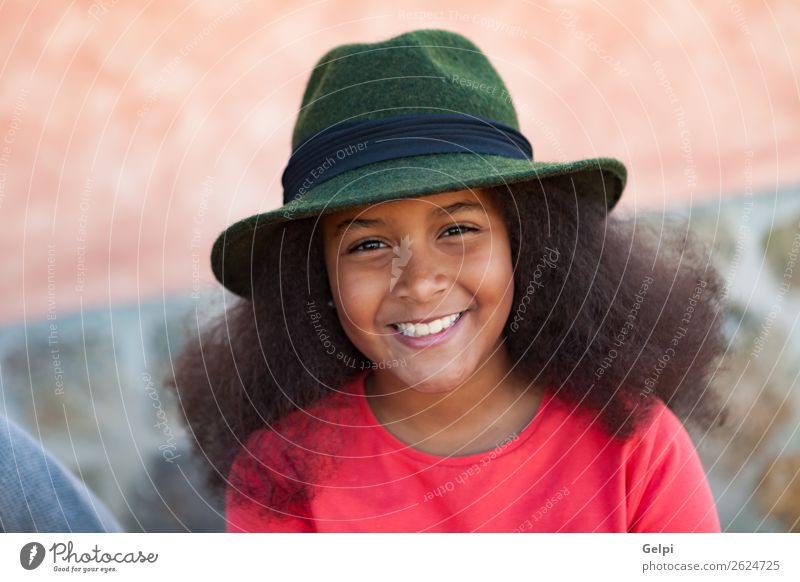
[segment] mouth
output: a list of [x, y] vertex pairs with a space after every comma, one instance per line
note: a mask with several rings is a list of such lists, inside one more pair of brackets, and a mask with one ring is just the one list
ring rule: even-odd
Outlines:
[[405, 337], [412, 338], [423, 338], [441, 335], [447, 330], [454, 326], [463, 316], [468, 310], [464, 310], [427, 321], [415, 324], [411, 322], [399, 322], [388, 325]]

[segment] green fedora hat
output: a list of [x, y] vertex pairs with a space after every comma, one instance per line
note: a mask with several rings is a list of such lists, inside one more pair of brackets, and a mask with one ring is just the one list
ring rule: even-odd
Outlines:
[[215, 241], [211, 254], [212, 270], [217, 280], [237, 295], [249, 299], [253, 274], [265, 254], [280, 245], [279, 235], [292, 221], [354, 206], [472, 188], [481, 188], [534, 180], [560, 181], [580, 198], [603, 199], [609, 212], [619, 200], [626, 182], [626, 167], [618, 160], [606, 157], [563, 162], [534, 161], [531, 143], [520, 133], [517, 115], [503, 80], [481, 50], [463, 35], [443, 29], [422, 29], [410, 31], [381, 42], [346, 44], [331, 49], [316, 64], [306, 86], [292, 136], [292, 153], [282, 176], [284, 206], [247, 217], [226, 228]]

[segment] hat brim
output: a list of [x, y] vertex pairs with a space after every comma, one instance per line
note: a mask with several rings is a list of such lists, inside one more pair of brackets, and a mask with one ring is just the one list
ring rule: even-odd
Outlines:
[[561, 180], [580, 197], [604, 202], [609, 212], [620, 198], [626, 182], [627, 170], [621, 162], [612, 158], [596, 158], [567, 162], [540, 162], [489, 155], [452, 153], [408, 157], [378, 162], [340, 174], [315, 187], [302, 197], [274, 210], [249, 216], [231, 225], [220, 234], [212, 247], [211, 264], [214, 275], [223, 286], [241, 297], [249, 298], [253, 275], [254, 257], [265, 248], [268, 237], [293, 220], [377, 202], [473, 188], [482, 188], [535, 180]]

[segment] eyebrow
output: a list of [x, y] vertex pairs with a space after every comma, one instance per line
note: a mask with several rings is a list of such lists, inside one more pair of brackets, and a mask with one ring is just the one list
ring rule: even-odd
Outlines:
[[[451, 215], [462, 211], [477, 210], [486, 213], [484, 206], [478, 202], [468, 201], [460, 201], [443, 207], [437, 207], [431, 210], [428, 216], [432, 218], [442, 215]], [[347, 219], [338, 224], [334, 232], [334, 237], [338, 238], [347, 228], [366, 228], [378, 226], [385, 226], [386, 222], [381, 219], [368, 219], [355, 217], [357, 218]]]

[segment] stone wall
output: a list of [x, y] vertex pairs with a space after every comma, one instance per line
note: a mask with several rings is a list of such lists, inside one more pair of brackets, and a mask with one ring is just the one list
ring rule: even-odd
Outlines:
[[190, 456], [190, 447], [175, 397], [159, 383], [170, 365], [170, 356], [179, 350], [185, 337], [184, 328], [198, 303], [182, 295], [155, 302], [144, 302], [138, 305], [116, 305], [110, 309], [81, 312], [19, 326], [5, 327], [0, 335], [0, 364], [2, 368], [2, 413], [17, 421], [42, 442], [97, 493], [129, 531], [217, 531], [223, 526], [222, 506], [207, 495]]

